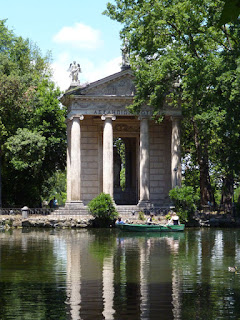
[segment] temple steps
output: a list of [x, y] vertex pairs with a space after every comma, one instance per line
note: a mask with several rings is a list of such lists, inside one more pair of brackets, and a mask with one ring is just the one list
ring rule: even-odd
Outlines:
[[140, 211], [139, 207], [136, 205], [116, 205], [116, 209], [120, 216], [138, 216], [138, 212]]

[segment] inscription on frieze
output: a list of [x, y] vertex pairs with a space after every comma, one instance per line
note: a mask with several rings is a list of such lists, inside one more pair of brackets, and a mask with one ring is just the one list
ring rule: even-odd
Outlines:
[[[118, 103], [116, 105], [112, 105], [115, 103], [111, 103], [107, 102], [103, 104], [102, 102], [100, 103], [99, 101], [95, 101], [95, 103], [89, 102], [81, 103], [81, 104], [78, 102], [74, 102], [71, 107], [72, 114], [77, 112], [80, 113], [84, 115], [98, 115], [109, 114], [125, 116], [134, 115], [127, 109], [127, 105]], [[149, 108], [141, 111], [138, 115], [145, 116], [151, 116], [153, 111]]]
[[[99, 115], [108, 114], [126, 116], [133, 115], [135, 114], [130, 113], [128, 110], [124, 109], [103, 109], [95, 110], [79, 109], [81, 113], [81, 114], [86, 115]], [[137, 115], [146, 116], [150, 116], [152, 115], [152, 111], [150, 110], [143, 110]], [[73, 113], [75, 113], [74, 111]]]

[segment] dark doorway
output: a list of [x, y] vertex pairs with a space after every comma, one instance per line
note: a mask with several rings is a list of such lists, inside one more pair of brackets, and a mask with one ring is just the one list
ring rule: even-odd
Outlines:
[[118, 138], [114, 139], [114, 199], [116, 204], [121, 205], [133, 205], [137, 204], [137, 181], [136, 158], [136, 138]]

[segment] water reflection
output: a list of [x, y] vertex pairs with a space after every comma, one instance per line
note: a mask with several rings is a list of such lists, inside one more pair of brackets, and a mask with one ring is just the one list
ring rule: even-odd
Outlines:
[[239, 319], [240, 309], [238, 302], [240, 297], [240, 275], [227, 272], [227, 265], [239, 265], [240, 253], [240, 230], [193, 230], [177, 234], [128, 234], [120, 233], [115, 230], [71, 230], [31, 231], [15, 230], [0, 233], [0, 319], [70, 319], [75, 320], [84, 319], [132, 319], [187, 319]]

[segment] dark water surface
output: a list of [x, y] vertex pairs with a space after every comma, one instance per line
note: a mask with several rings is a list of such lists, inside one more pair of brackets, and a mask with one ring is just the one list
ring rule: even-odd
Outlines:
[[103, 230], [42, 230], [36, 231], [16, 230], [0, 233], [0, 319], [28, 320], [52, 319], [61, 320], [70, 319], [74, 320], [83, 319], [115, 319], [119, 320], [150, 319], [168, 320], [175, 319], [191, 320], [196, 319], [212, 320], [227, 319], [240, 319], [240, 275], [228, 271], [228, 266], [240, 265], [240, 229], [225, 230], [206, 229], [200, 230], [187, 230], [183, 233], [175, 234], [157, 234], [147, 235], [120, 233], [116, 230]]

